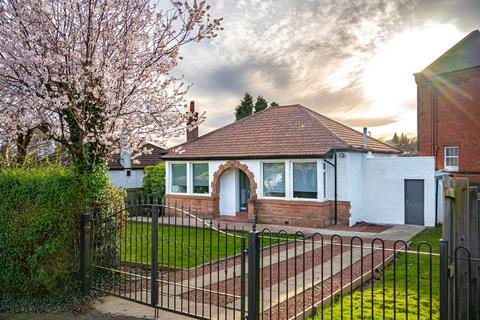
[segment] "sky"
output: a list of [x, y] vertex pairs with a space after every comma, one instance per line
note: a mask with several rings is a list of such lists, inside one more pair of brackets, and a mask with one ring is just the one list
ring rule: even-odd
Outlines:
[[[200, 135], [204, 134], [234, 121], [234, 110], [246, 92], [250, 92], [255, 98], [260, 95], [270, 101], [276, 101], [282, 105], [298, 103], [357, 129], [367, 127], [374, 137], [391, 138], [394, 132], [403, 132], [412, 135], [416, 135], [416, 87], [413, 74], [420, 71], [470, 32], [480, 28], [480, 0], [210, 0], [213, 17], [223, 17], [223, 29], [214, 40], [186, 45], [181, 54], [183, 58], [176, 71], [184, 76], [185, 81], [192, 84], [186, 99], [195, 100], [198, 111], [205, 112], [206, 119], [200, 126]], [[182, 142], [186, 139], [183, 137], [169, 141], [169, 146]]]

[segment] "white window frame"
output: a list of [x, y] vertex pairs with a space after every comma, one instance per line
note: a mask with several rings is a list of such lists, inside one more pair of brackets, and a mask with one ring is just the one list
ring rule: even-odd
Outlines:
[[[196, 196], [210, 196], [211, 191], [210, 180], [210, 163], [207, 161], [195, 161], [190, 163], [190, 168], [191, 166], [190, 172], [191, 172], [189, 180], [190, 180], [191, 188], [189, 193]], [[208, 192], [206, 193], [195, 193], [194, 190], [194, 183], [193, 178], [194, 180], [193, 171], [193, 165], [195, 164], [207, 164], [208, 178]], [[188, 188], [187, 186], [187, 190], [188, 192]]]
[[[175, 194], [184, 195], [189, 194], [189, 167], [190, 167], [187, 162], [171, 162], [169, 166], [170, 179], [168, 187], [169, 189], [171, 194]], [[173, 185], [173, 165], [180, 165], [178, 164], [182, 164], [186, 166], [186, 188], [187, 186], [186, 192], [174, 192], [172, 189]]]
[[[289, 197], [291, 200], [298, 201], [318, 201], [322, 199], [323, 195], [320, 198], [320, 184], [319, 173], [322, 171], [319, 171], [319, 163], [320, 161], [316, 159], [298, 159], [290, 161], [291, 165], [290, 166], [290, 192]], [[293, 168], [294, 163], [314, 163], [316, 164], [317, 176], [317, 197], [315, 198], [304, 198], [294, 197], [293, 183], [294, 179]], [[322, 173], [323, 175], [323, 170]]]
[[[290, 184], [289, 170], [290, 171], [289, 161], [285, 160], [263, 160], [265, 161], [260, 161], [260, 174], [261, 194], [262, 198], [266, 199], [287, 200], [291, 199], [290, 194], [291, 191]], [[274, 196], [268, 196], [264, 195], [264, 169], [263, 165], [266, 163], [268, 164], [271, 163], [283, 163], [285, 168], [284, 172], [285, 186], [285, 196], [281, 197]]]
[[[324, 160], [326, 159], [322, 159], [322, 161], [320, 162], [322, 177], [321, 182], [321, 186], [322, 194], [320, 198], [321, 199], [324, 201], [326, 201], [328, 197], [328, 189], [327, 191], [328, 183], [328, 173], [327, 169], [328, 163]], [[320, 181], [319, 179], [319, 183], [320, 185]]]
[[[459, 147], [457, 146], [448, 146], [444, 147], [444, 169], [447, 171], [458, 171], [459, 169]], [[456, 159], [457, 161], [457, 165], [455, 166], [448, 166], [447, 163], [447, 159]], [[457, 154], [456, 156], [447, 156], [447, 150], [450, 150], [448, 149], [455, 150], [456, 148]]]

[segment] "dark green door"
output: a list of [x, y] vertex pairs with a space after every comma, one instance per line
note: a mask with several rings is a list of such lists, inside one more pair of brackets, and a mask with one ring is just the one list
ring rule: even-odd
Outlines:
[[246, 174], [242, 171], [239, 171], [239, 187], [240, 211], [243, 212], [247, 212], [248, 210], [248, 200], [250, 197], [250, 183], [249, 179]]

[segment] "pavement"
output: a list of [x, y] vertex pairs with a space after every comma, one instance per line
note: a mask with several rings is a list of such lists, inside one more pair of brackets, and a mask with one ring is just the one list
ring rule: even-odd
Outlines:
[[[315, 245], [310, 242], [306, 243], [305, 247], [290, 245], [275, 246], [275, 251], [263, 250], [261, 254], [262, 283], [261, 294], [263, 299], [262, 310], [267, 314], [271, 312], [283, 319], [295, 317], [297, 311], [287, 307], [301, 302], [302, 295], [305, 290], [309, 300], [306, 305], [318, 304], [322, 301], [327, 304], [339, 291], [350, 292], [350, 282], [355, 283], [354, 289], [361, 284], [357, 281], [361, 275], [362, 281], [367, 281], [372, 275], [372, 270], [382, 265], [381, 250], [370, 247], [369, 241], [378, 238], [385, 241], [385, 248], [393, 248], [393, 241], [398, 240], [407, 241], [425, 228], [423, 226], [399, 225], [373, 232], [353, 230], [334, 230], [327, 228], [304, 228], [285, 226], [257, 224], [257, 230], [267, 229], [273, 232], [283, 231], [292, 232], [302, 231], [306, 236], [318, 233], [328, 238], [333, 235], [339, 235], [345, 239], [342, 246], [329, 240], [322, 243], [316, 241]], [[164, 275], [159, 281], [161, 305], [170, 308], [174, 307], [180, 311], [201, 314], [205, 317], [213, 319], [240, 319], [240, 284], [239, 271], [241, 266], [239, 256], [225, 259], [210, 266], [201, 266], [182, 273], [180, 278], [178, 273]], [[154, 309], [141, 304], [110, 296], [96, 300], [93, 307], [98, 313], [141, 318], [155, 318]], [[159, 310], [157, 319], [190, 319], [185, 316], [166, 311]], [[347, 238], [360, 237], [364, 242], [364, 250], [350, 246]], [[145, 297], [144, 303], [149, 303], [148, 288], [140, 288], [134, 293], [130, 292], [129, 295]], [[230, 231], [234, 224], [237, 229], [250, 228], [250, 223], [228, 223]], [[393, 257], [393, 252], [386, 249], [385, 260], [390, 261]], [[226, 222], [214, 222], [214, 226], [220, 225], [221, 229], [225, 228]], [[199, 287], [192, 287], [191, 283], [196, 283]], [[322, 287], [321, 295], [317, 288]], [[245, 266], [248, 271], [248, 259]], [[206, 303], [200, 305], [199, 300]]]
[[23, 313], [15, 314], [7, 313], [0, 313], [0, 320], [139, 320], [139, 317], [131, 317], [123, 315], [114, 315], [109, 313], [91, 312], [78, 313], [70, 312], [61, 312], [59, 313]]
[[92, 306], [98, 313], [116, 316], [121, 316], [134, 317], [137, 319], [151, 319], [174, 320], [179, 320], [190, 319], [192, 318], [169, 312], [159, 310], [157, 319], [155, 316], [155, 309], [141, 304], [116, 297], [112, 296], [105, 296], [96, 300]]

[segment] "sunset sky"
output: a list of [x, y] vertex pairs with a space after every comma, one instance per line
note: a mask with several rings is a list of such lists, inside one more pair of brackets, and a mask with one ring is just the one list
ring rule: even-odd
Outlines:
[[[358, 129], [367, 125], [373, 136], [390, 138], [394, 131], [416, 135], [416, 88], [413, 73], [420, 71], [469, 32], [479, 28], [480, 0], [358, 0], [212, 0], [213, 16], [222, 16], [224, 29], [215, 40], [186, 47], [182, 53], [184, 59], [176, 70], [185, 76], [185, 80], [193, 85], [187, 99], [195, 99], [198, 110], [206, 112], [206, 120], [201, 126], [200, 135], [234, 121], [234, 109], [247, 90], [255, 97], [262, 94], [269, 102], [276, 101], [281, 104], [301, 104]], [[185, 139], [170, 141], [175, 144]]]

